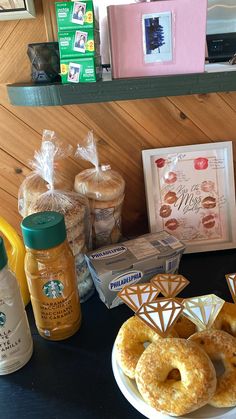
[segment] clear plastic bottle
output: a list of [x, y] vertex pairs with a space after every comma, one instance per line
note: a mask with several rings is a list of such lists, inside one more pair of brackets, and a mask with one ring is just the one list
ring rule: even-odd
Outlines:
[[61, 213], [51, 212], [41, 212], [33, 214], [25, 218], [21, 224], [24, 242], [26, 247], [25, 268], [32, 305], [37, 328], [40, 335], [49, 340], [62, 340], [71, 336], [79, 329], [81, 322], [81, 311], [75, 269], [75, 261], [67, 240], [64, 218]]
[[3, 240], [0, 236], [0, 375], [4, 375], [15, 372], [26, 364], [31, 357], [33, 350], [33, 343], [28, 321], [18, 283], [15, 277], [8, 267], [8, 260]]

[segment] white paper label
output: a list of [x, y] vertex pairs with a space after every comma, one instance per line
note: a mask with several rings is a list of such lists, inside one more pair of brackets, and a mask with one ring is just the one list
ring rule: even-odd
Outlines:
[[32, 346], [32, 339], [26, 315], [20, 293], [18, 285], [14, 286], [12, 281], [11, 274], [9, 274], [9, 288], [7, 289], [5, 284], [1, 289], [0, 308], [0, 375], [9, 373], [14, 371], [21, 367], [25, 362], [25, 360]]
[[138, 238], [140, 239], [130, 240], [126, 243], [126, 246], [133, 255], [138, 259], [146, 258], [147, 257], [156, 255], [160, 253], [157, 249], [144, 238]]

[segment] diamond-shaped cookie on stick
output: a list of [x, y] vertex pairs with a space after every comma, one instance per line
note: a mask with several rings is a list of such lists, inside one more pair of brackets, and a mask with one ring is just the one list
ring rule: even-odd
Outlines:
[[236, 303], [236, 273], [233, 273], [225, 275], [230, 292], [233, 299], [234, 303]]
[[161, 294], [165, 296], [167, 298], [173, 298], [177, 296], [189, 283], [189, 282], [183, 275], [175, 274], [158, 274], [151, 279], [151, 283], [155, 285], [159, 289]]
[[178, 302], [177, 300], [173, 299], [160, 298], [157, 301], [149, 303], [144, 303], [139, 309], [136, 313], [137, 316], [149, 326], [157, 333], [163, 337], [167, 336], [170, 332], [183, 310], [183, 305]]
[[139, 309], [142, 304], [147, 302], [151, 302], [155, 300], [159, 294], [159, 290], [155, 285], [148, 283], [143, 283], [145, 284], [128, 285], [123, 288], [118, 294], [119, 298], [121, 298], [125, 303], [127, 305], [135, 312]]
[[219, 313], [225, 302], [224, 300], [213, 294], [208, 294], [210, 295], [205, 295], [187, 299], [185, 299], [182, 303], [184, 307], [183, 315], [193, 322], [201, 330], [203, 330], [211, 327]]

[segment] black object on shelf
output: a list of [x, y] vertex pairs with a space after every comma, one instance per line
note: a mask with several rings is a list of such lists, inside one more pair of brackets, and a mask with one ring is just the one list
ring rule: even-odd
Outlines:
[[29, 44], [28, 47], [27, 53], [31, 62], [32, 67], [31, 72], [32, 80], [36, 83], [52, 83], [61, 81], [60, 72], [60, 64], [59, 47], [58, 42], [47, 42], [43, 43], [39, 43]]
[[208, 55], [209, 63], [221, 62], [225, 62], [230, 60], [236, 52], [236, 34], [235, 32], [233, 33], [215, 34], [207, 35], [207, 39]]

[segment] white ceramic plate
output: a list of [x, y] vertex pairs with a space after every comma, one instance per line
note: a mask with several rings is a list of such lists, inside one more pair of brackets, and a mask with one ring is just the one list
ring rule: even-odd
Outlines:
[[[162, 414], [151, 407], [143, 400], [138, 390], [134, 380], [132, 380], [125, 376], [116, 361], [114, 348], [113, 346], [112, 357], [112, 367], [114, 376], [118, 386], [126, 399], [130, 402], [131, 405], [147, 418], [152, 419], [173, 419], [173, 416], [166, 415]], [[236, 408], [220, 409], [208, 405], [198, 410], [185, 416], [179, 417], [182, 419], [208, 419], [212, 418], [217, 419], [230, 419], [236, 418]]]

